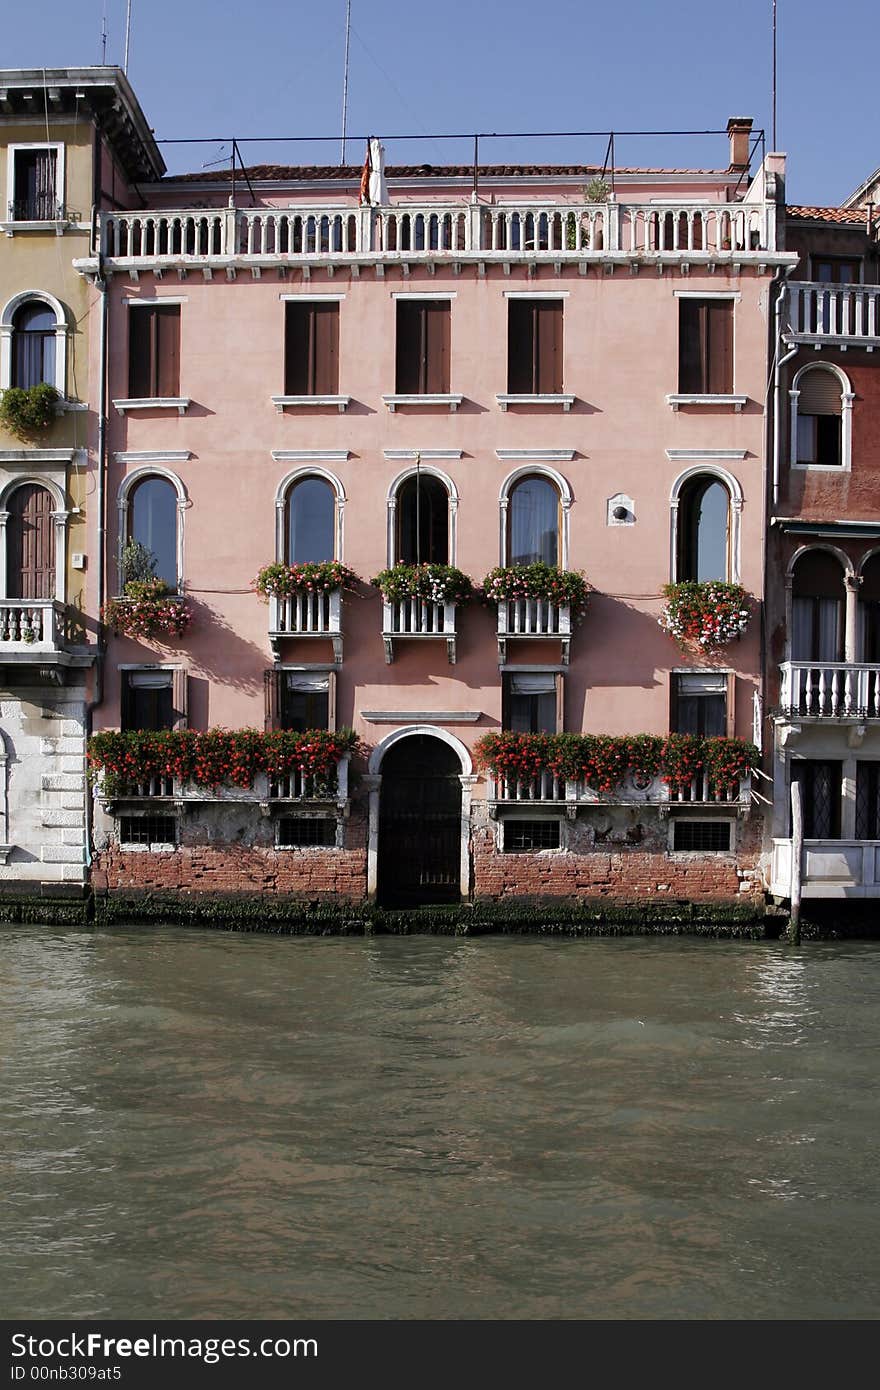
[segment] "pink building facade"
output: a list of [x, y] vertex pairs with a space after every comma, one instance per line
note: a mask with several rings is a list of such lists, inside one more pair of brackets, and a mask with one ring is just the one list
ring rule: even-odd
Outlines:
[[[796, 258], [783, 249], [782, 156], [771, 155], [749, 176], [749, 121], [730, 122], [730, 166], [712, 171], [627, 171], [599, 182], [590, 168], [388, 168], [382, 205], [361, 205], [359, 168], [252, 168], [231, 194], [229, 176], [167, 178], [139, 189], [146, 206], [101, 214], [93, 254], [77, 263], [106, 303], [106, 438], [92, 460], [106, 497], [105, 585], [91, 567], [93, 611], [126, 591], [146, 551], [172, 611], [192, 618], [175, 637], [109, 634], [94, 729], [353, 729], [360, 742], [330, 782], [261, 772], [249, 787], [199, 785], [166, 772], [96, 784], [93, 883], [99, 892], [263, 893], [396, 904], [505, 898], [763, 903], [763, 813], [747, 774], [719, 790], [703, 773], [671, 787], [655, 766], [629, 767], [609, 789], [547, 765], [507, 774], [478, 755], [487, 733], [730, 737], [761, 742], [761, 608], [764, 596], [768, 354], [778, 282]], [[586, 575], [590, 607], [543, 600], [459, 604], [384, 597], [368, 580], [400, 562], [453, 565], [478, 584], [493, 567], [541, 563]], [[659, 625], [665, 584], [713, 580], [741, 584], [753, 600], [746, 634], [715, 653], [681, 649]], [[260, 598], [252, 584], [261, 567], [336, 561], [356, 577], [328, 595]], [[101, 334], [91, 333], [92, 379], [102, 379]]]

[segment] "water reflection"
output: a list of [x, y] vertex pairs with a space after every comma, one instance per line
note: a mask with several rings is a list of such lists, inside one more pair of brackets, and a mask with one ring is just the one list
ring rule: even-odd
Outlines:
[[875, 1193], [879, 948], [812, 947], [798, 955], [769, 944], [654, 941], [391, 939], [297, 941], [186, 931], [83, 933], [20, 929], [5, 937], [2, 1122], [8, 1148], [4, 1245], [11, 1252], [9, 1316], [662, 1317], [873, 1316], [879, 1233]]

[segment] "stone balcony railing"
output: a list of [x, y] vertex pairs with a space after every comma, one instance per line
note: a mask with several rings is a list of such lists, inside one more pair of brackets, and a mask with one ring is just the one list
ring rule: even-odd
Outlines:
[[824, 720], [849, 720], [880, 719], [880, 664], [830, 662], [818, 663], [792, 661], [781, 664], [780, 710], [783, 717]]
[[297, 770], [278, 778], [257, 774], [251, 787], [224, 786], [209, 788], [161, 775], [119, 785], [108, 795], [98, 783], [97, 795], [109, 807], [118, 802], [145, 802], [168, 803], [195, 808], [200, 804], [249, 803], [261, 806], [303, 802], [344, 807], [348, 797], [349, 767], [350, 758], [347, 753], [338, 762], [336, 772], [336, 785], [328, 787], [326, 780]]
[[641, 779], [631, 774], [611, 793], [601, 793], [583, 782], [561, 778], [546, 770], [532, 779], [520, 780], [489, 776], [487, 798], [492, 812], [509, 807], [531, 807], [563, 810], [572, 817], [578, 809], [599, 805], [649, 805], [665, 809], [681, 805], [717, 808], [725, 805], [742, 812], [751, 804], [751, 777], [741, 778], [736, 788], [724, 793], [713, 790], [706, 775], [696, 776], [687, 787], [673, 790], [659, 777]]
[[776, 210], [774, 204], [755, 202], [731, 203], [666, 200], [641, 203], [431, 203], [360, 208], [350, 205], [277, 208], [147, 210], [105, 213], [99, 217], [99, 247], [107, 269], [221, 267], [358, 262], [466, 261], [505, 262], [518, 259], [554, 262], [668, 260], [693, 263], [759, 261], [776, 252]]
[[65, 606], [58, 600], [1, 599], [0, 604], [0, 659], [4, 653], [41, 654], [60, 651], [66, 645], [65, 618]]
[[[854, 838], [835, 839], [804, 839], [800, 878], [801, 896], [809, 899], [851, 898], [880, 898], [880, 839], [858, 839]], [[770, 873], [770, 893], [777, 897], [786, 898], [791, 896], [793, 860], [791, 838], [773, 839]]]
[[457, 605], [453, 603], [434, 603], [414, 596], [402, 599], [383, 602], [382, 636], [387, 664], [394, 661], [394, 642], [404, 639], [441, 639], [446, 641], [448, 662], [453, 665], [456, 660], [456, 615]]
[[863, 347], [870, 351], [880, 347], [880, 286], [834, 285], [817, 282], [790, 282], [787, 288], [787, 322], [782, 334], [788, 343], [815, 346]]
[[572, 631], [571, 606], [567, 603], [558, 604], [546, 599], [515, 599], [499, 602], [497, 614], [497, 632], [499, 660], [504, 663], [507, 659], [507, 643], [512, 639], [544, 640], [553, 639], [560, 642], [562, 663], [569, 664], [571, 635]]
[[303, 591], [284, 597], [269, 596], [269, 636], [272, 647], [277, 651], [281, 640], [287, 638], [321, 638], [331, 640], [335, 662], [340, 663], [343, 658], [343, 645], [341, 619], [341, 590], [337, 589], [325, 592], [309, 592]]

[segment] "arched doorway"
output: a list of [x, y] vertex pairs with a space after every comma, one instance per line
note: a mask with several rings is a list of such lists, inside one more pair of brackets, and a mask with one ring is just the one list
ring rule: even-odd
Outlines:
[[15, 489], [9, 500], [7, 568], [7, 594], [9, 598], [30, 599], [54, 599], [56, 584], [54, 523], [53, 516], [55, 510], [52, 496], [47, 489], [37, 484], [27, 483]]
[[378, 848], [377, 897], [381, 905], [402, 907], [461, 900], [462, 831], [461, 826], [462, 809], [461, 762], [454, 748], [434, 736], [420, 734], [402, 738], [387, 750], [382, 761]]

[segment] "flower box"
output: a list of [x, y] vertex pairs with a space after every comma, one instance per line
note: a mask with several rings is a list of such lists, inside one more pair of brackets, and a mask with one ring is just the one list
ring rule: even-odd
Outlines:
[[572, 630], [585, 616], [589, 603], [589, 584], [580, 572], [559, 569], [542, 562], [535, 564], [497, 567], [486, 575], [480, 588], [483, 601], [497, 606], [497, 624], [499, 660], [505, 662], [507, 641], [511, 638], [556, 638], [561, 642], [563, 663], [568, 665]]
[[751, 614], [751, 596], [739, 585], [717, 581], [685, 582], [664, 586], [665, 606], [658, 620], [660, 626], [685, 650], [695, 649], [712, 652], [743, 635], [747, 628]]
[[193, 615], [192, 610], [183, 598], [169, 593], [168, 585], [161, 579], [126, 582], [123, 596], [108, 600], [101, 610], [101, 619], [119, 635], [163, 641], [180, 638], [189, 628]]
[[371, 580], [372, 585], [381, 591], [383, 599], [383, 618], [382, 631], [386, 660], [390, 664], [394, 658], [394, 638], [442, 638], [446, 641], [448, 660], [453, 665], [456, 659], [456, 608], [475, 597], [472, 582], [463, 572], [452, 566], [427, 563], [420, 565], [399, 564], [383, 571]]

